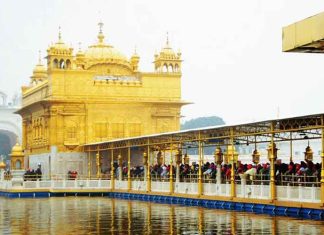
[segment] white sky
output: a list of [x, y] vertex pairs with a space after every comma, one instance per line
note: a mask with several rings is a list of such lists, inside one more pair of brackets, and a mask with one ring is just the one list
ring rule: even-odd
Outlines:
[[82, 49], [95, 42], [98, 31], [97, 23], [102, 19], [107, 42], [113, 45], [127, 56], [131, 55], [136, 44], [141, 59], [139, 68], [143, 71], [153, 71], [153, 55], [165, 44], [166, 32], [169, 31], [170, 43], [174, 50], [181, 50], [183, 56], [182, 99], [195, 103], [182, 108], [182, 113], [186, 119], [202, 116], [218, 115], [228, 123], [235, 123], [275, 118], [279, 109], [280, 117], [324, 112], [323, 102], [324, 98], [324, 55], [310, 54], [281, 53], [282, 27], [320, 12], [324, 10], [324, 1], [312, 0], [286, 0], [274, 1], [264, 0], [184, 1], [168, 0], [158, 1], [146, 0], [128, 1], [124, 0], [112, 1], [68, 1], [40, 0], [36, 1], [0, 0], [0, 89], [11, 96], [16, 92], [20, 92], [21, 85], [28, 84], [33, 69], [38, 60], [38, 49], [44, 57], [48, 45], [57, 40], [59, 24], [62, 28], [62, 37], [65, 42], [78, 48], [78, 42], [82, 42]]

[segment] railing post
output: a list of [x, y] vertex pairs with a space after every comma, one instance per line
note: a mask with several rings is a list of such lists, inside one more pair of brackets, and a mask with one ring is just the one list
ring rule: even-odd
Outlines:
[[114, 160], [113, 156], [114, 152], [112, 148], [111, 151], [111, 190], [114, 190], [115, 189], [114, 174], [114, 164], [112, 163], [114, 162], [113, 158]]
[[131, 179], [130, 170], [131, 164], [131, 160], [130, 145], [128, 148], [128, 170], [127, 175], [128, 173], [128, 179], [127, 177], [128, 181], [128, 191], [131, 191]]
[[169, 174], [170, 186], [169, 193], [172, 194], [173, 194], [174, 190], [173, 183], [173, 164], [172, 153], [173, 149], [172, 142], [170, 144], [170, 169]]
[[99, 150], [96, 155], [96, 176], [98, 180], [100, 177], [100, 159]]
[[150, 149], [149, 140], [148, 138], [147, 153], [147, 159], [148, 157], [147, 164], [147, 192], [151, 192], [151, 182], [150, 167], [150, 159], [151, 161], [150, 154]]
[[232, 198], [236, 197], [235, 182], [235, 170], [234, 165], [235, 161], [234, 156], [235, 152], [234, 145], [234, 131], [232, 127], [230, 130], [232, 151], [231, 154], [231, 198]]
[[198, 150], [199, 160], [198, 178], [198, 194], [200, 197], [203, 193], [203, 189], [202, 176], [202, 151], [203, 151], [202, 147], [201, 134], [199, 130]]
[[271, 145], [269, 150], [270, 152], [269, 156], [270, 164], [270, 198], [272, 201], [276, 200], [276, 193], [275, 176], [275, 164], [274, 162], [276, 158], [276, 153], [274, 141], [274, 122], [271, 122]]

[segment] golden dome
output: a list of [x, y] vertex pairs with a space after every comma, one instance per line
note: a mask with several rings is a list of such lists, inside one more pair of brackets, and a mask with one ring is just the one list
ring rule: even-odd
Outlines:
[[45, 72], [46, 74], [46, 70], [45, 66], [41, 64], [37, 64], [34, 69], [33, 72], [34, 73], [44, 73]]
[[56, 43], [51, 45], [47, 50], [48, 54], [66, 55], [71, 55], [73, 51], [73, 48], [64, 43], [61, 36], [61, 29], [59, 26], [59, 30], [58, 41]]
[[175, 52], [171, 47], [169, 43], [168, 35], [167, 33], [167, 38], [165, 47], [161, 49], [160, 53], [159, 54], [155, 54], [156, 59], [158, 58], [164, 60], [180, 60], [181, 58], [181, 54], [180, 52], [176, 53]]
[[0, 163], [0, 169], [5, 169], [6, 168], [6, 164], [2, 161]]
[[97, 39], [98, 37], [98, 41], [96, 44], [89, 46], [87, 51], [85, 53], [85, 59], [89, 67], [96, 64], [110, 63], [126, 65], [127, 67], [131, 68], [130, 63], [126, 56], [116, 49], [111, 45], [105, 43], [104, 40], [104, 36], [102, 32], [103, 23], [99, 22], [100, 29]]
[[38, 81], [42, 81], [47, 78], [47, 70], [45, 66], [41, 63], [41, 55], [39, 50], [39, 61], [38, 63], [33, 70], [33, 75], [31, 76], [32, 80], [31, 82], [32, 84], [34, 80], [36, 82]]
[[13, 146], [10, 156], [23, 156], [24, 154], [23, 155], [23, 150], [21, 145], [19, 145], [18, 140], [16, 144], [16, 145]]
[[101, 44], [97, 44], [89, 47], [89, 48], [85, 53], [85, 57], [89, 60], [96, 61], [94, 60], [103, 61], [101, 60], [110, 61], [121, 61], [128, 62], [127, 57], [125, 56], [111, 45]]

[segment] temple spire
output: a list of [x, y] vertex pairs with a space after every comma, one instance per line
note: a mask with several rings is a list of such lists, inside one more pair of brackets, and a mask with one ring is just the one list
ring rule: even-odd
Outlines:
[[61, 32], [61, 26], [59, 26], [59, 30], [58, 39], [60, 43], [62, 41]]
[[38, 53], [39, 53], [38, 64], [41, 65], [42, 65], [41, 56], [41, 50], [39, 50]]
[[104, 23], [100, 20], [99, 24], [98, 22], [99, 28], [99, 33], [102, 33], [102, 29], [104, 25]]
[[166, 46], [168, 49], [169, 45], [169, 33], [167, 31], [166, 38]]
[[101, 43], [101, 45], [104, 41], [104, 37], [102, 29], [103, 29], [104, 24], [100, 19], [100, 22], [98, 24], [99, 28], [99, 32], [98, 37], [99, 43]]

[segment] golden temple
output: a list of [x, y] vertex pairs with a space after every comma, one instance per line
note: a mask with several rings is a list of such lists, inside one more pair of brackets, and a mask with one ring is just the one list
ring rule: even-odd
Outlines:
[[23, 117], [23, 147], [25, 155], [26, 167], [28, 161], [32, 168], [41, 163], [45, 171], [58, 168], [68, 162], [73, 165], [77, 165], [76, 170], [81, 172], [85, 170], [87, 158], [81, 146], [85, 144], [99, 141], [180, 130], [180, 111], [182, 106], [188, 103], [181, 100], [181, 53], [171, 49], [168, 38], [160, 53], [154, 55], [154, 72], [141, 72], [139, 66], [140, 58], [136, 51], [129, 59], [113, 46], [105, 42], [105, 37], [103, 33], [103, 23], [100, 21], [97, 42], [84, 51], [80, 49], [74, 55], [74, 49], [63, 41], [60, 30], [57, 42], [49, 46], [47, 50], [47, 68], [40, 60], [33, 71], [29, 86], [22, 87], [22, 108], [16, 112]]

